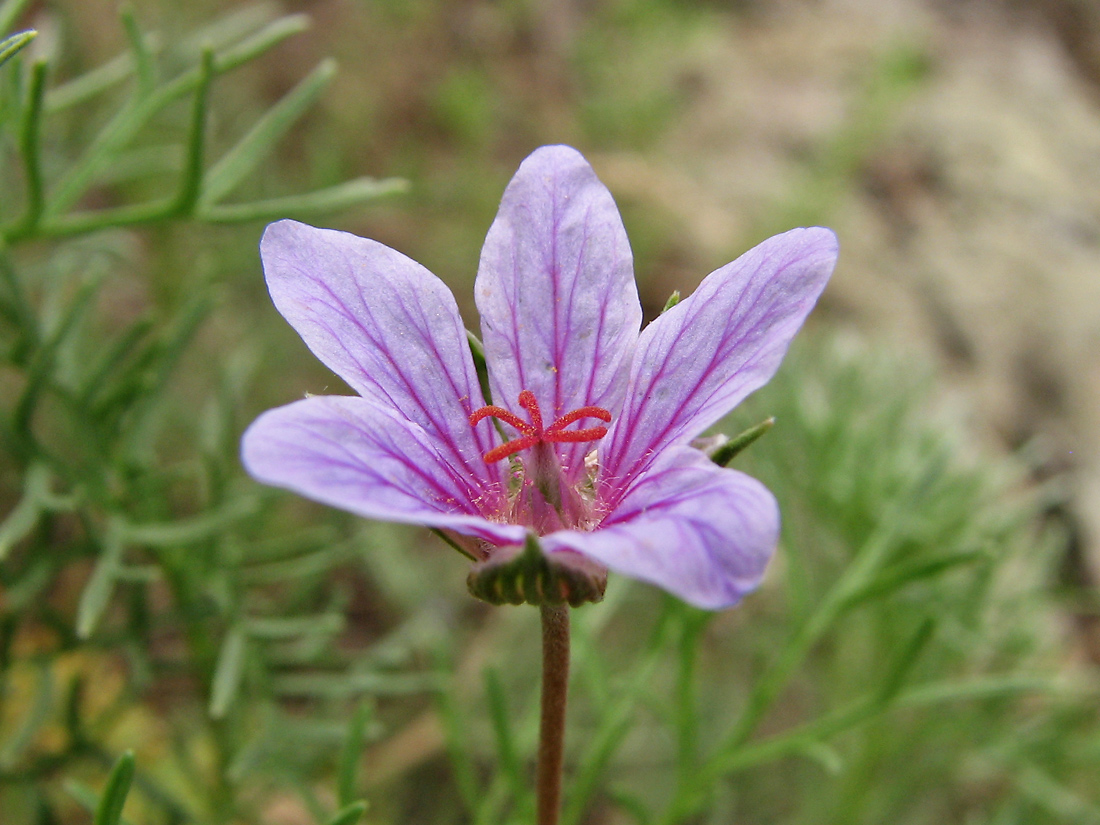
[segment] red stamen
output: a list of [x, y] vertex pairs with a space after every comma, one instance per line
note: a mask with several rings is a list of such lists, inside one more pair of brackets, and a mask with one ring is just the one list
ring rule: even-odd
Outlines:
[[584, 418], [593, 417], [609, 423], [611, 420], [611, 416], [609, 412], [602, 408], [594, 406], [586, 406], [574, 410], [564, 415], [551, 424], [546, 431], [547, 433], [559, 431], [570, 424]]
[[544, 440], [550, 442], [585, 442], [599, 439], [606, 435], [608, 431], [606, 427], [599, 426], [597, 427], [584, 429], [573, 431], [560, 431], [552, 433], [544, 433]]
[[519, 431], [526, 432], [530, 429], [530, 425], [525, 422], [513, 413], [498, 406], [491, 405], [480, 408], [470, 415], [469, 421], [471, 425], [475, 425], [486, 417], [495, 417], [506, 422]]
[[533, 393], [527, 390], [523, 390], [519, 395], [518, 402], [521, 407], [528, 411], [531, 422], [532, 429], [537, 432], [542, 432], [543, 426], [541, 412], [536, 398]]
[[485, 406], [473, 412], [469, 417], [470, 425], [475, 425], [487, 417], [494, 417], [505, 422], [519, 432], [520, 436], [488, 451], [482, 458], [488, 463], [493, 463], [540, 443], [577, 443], [597, 440], [605, 436], [608, 430], [602, 426], [566, 431], [564, 427], [586, 418], [595, 418], [609, 423], [612, 417], [606, 409], [595, 406], [585, 406], [566, 413], [544, 429], [540, 407], [534, 394], [524, 389], [518, 396], [518, 404], [529, 413], [530, 423], [525, 422], [512, 412], [494, 405]]

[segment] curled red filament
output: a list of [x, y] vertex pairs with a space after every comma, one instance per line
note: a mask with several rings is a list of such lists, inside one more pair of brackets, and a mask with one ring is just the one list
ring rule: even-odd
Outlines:
[[541, 411], [533, 393], [524, 389], [519, 395], [518, 404], [528, 412], [530, 422], [526, 422], [510, 411], [494, 405], [485, 406], [473, 412], [469, 418], [470, 424], [475, 425], [486, 417], [494, 417], [510, 425], [519, 432], [520, 436], [485, 453], [483, 459], [488, 463], [493, 463], [542, 442], [585, 442], [600, 439], [607, 433], [607, 427], [599, 426], [566, 431], [564, 428], [573, 423], [586, 418], [595, 418], [609, 424], [612, 415], [605, 409], [595, 406], [586, 406], [575, 409], [560, 417], [544, 429]]

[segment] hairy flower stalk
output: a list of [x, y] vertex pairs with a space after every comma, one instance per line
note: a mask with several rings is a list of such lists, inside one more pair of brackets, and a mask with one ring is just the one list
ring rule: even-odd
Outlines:
[[490, 396], [485, 398], [454, 297], [432, 273], [399, 253], [374, 241], [285, 220], [267, 227], [261, 246], [265, 275], [274, 303], [318, 357], [359, 393], [356, 397], [313, 396], [264, 413], [247, 429], [241, 446], [244, 465], [255, 478], [366, 517], [422, 525], [456, 536], [477, 560], [467, 577], [470, 593], [489, 602], [539, 605], [544, 619], [543, 723], [538, 772], [540, 825], [557, 821], [568, 658], [568, 607], [602, 599], [608, 570], [650, 582], [701, 608], [729, 608], [758, 585], [778, 541], [779, 509], [769, 490], [743, 473], [719, 466], [692, 444], [699, 435], [770, 378], [831, 274], [837, 254], [836, 236], [824, 228], [798, 229], [773, 237], [706, 277], [691, 296], [672, 305], [644, 330], [628, 241], [614, 200], [582, 156], [568, 147], [550, 145], [529, 156], [509, 183], [483, 248], [475, 288]]

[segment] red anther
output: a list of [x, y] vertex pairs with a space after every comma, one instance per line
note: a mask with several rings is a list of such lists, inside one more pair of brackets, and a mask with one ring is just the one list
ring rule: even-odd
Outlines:
[[525, 422], [512, 412], [494, 405], [482, 407], [471, 414], [469, 418], [471, 425], [475, 425], [485, 418], [494, 417], [507, 423], [520, 433], [520, 437], [494, 448], [482, 456], [487, 463], [493, 463], [540, 443], [558, 443], [563, 442], [576, 443], [597, 440], [606, 435], [608, 429], [602, 426], [566, 431], [565, 427], [585, 418], [595, 418], [609, 423], [612, 417], [606, 409], [595, 406], [585, 406], [566, 413], [544, 429], [541, 412], [535, 394], [525, 389], [518, 396], [518, 404], [529, 413], [530, 423]]

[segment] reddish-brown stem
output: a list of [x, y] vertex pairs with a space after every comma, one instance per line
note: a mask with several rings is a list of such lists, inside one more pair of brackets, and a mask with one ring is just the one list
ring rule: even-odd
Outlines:
[[557, 825], [560, 809], [570, 641], [568, 605], [553, 606], [541, 605], [543, 663], [540, 729], [536, 779], [537, 799], [537, 825]]

